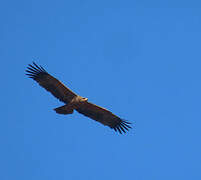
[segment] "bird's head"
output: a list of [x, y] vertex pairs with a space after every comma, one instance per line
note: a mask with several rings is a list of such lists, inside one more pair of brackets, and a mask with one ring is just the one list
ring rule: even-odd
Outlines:
[[88, 98], [82, 97], [81, 102], [87, 102], [88, 100]]

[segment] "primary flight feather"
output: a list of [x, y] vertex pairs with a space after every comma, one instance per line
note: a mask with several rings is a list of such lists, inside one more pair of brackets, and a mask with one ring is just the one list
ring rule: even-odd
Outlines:
[[65, 103], [65, 105], [54, 109], [56, 113], [63, 114], [72, 114], [74, 110], [75, 110], [80, 113], [111, 128], [120, 133], [128, 131], [131, 127], [129, 122], [123, 120], [108, 110], [104, 108], [98, 106], [89, 102], [87, 98], [82, 97], [73, 92], [58, 80], [52, 76], [41, 66], [40, 66], [33, 62], [33, 65], [29, 64], [26, 71], [28, 76], [38, 82], [40, 86], [44, 88], [61, 101]]

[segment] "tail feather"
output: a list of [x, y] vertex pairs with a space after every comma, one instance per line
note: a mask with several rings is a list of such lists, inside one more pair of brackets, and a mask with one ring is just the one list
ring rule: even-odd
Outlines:
[[62, 114], [72, 114], [73, 112], [73, 108], [68, 106], [69, 105], [66, 105], [53, 109], [57, 112], [55, 113]]

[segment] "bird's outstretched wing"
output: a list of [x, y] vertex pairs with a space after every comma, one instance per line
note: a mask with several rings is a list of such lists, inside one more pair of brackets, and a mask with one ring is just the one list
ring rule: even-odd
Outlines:
[[108, 126], [116, 131], [120, 132], [120, 133], [124, 132], [125, 133], [132, 127], [128, 125], [132, 123], [130, 123], [124, 120], [123, 120], [106, 109], [98, 106], [89, 102], [84, 102], [86, 103], [79, 104], [81, 105], [77, 108], [76, 109], [78, 112], [99, 122], [107, 126]]
[[75, 96], [77, 96], [76, 94], [69, 89], [63, 84], [58, 80], [49, 74], [48, 73], [43, 67], [39, 66], [35, 63], [33, 61], [33, 65], [29, 64], [26, 71], [28, 76], [38, 82], [40, 86], [41, 86], [44, 88], [61, 101], [65, 103], [69, 103]]

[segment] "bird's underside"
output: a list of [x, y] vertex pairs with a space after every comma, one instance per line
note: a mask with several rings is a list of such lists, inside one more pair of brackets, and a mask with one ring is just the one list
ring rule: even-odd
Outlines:
[[60, 107], [53, 109], [57, 112], [55, 113], [62, 114], [72, 114], [74, 110], [75, 108], [75, 110], [79, 108], [82, 104], [83, 103], [88, 101], [88, 99], [87, 98], [83, 98], [83, 97], [76, 95], [78, 96], [76, 96], [67, 104]]
[[72, 114], [74, 110], [94, 120], [103, 124], [104, 125], [108, 126], [116, 131], [120, 132], [120, 133], [128, 131], [131, 127], [129, 122], [123, 120], [106, 109], [96, 105], [89, 102], [87, 98], [82, 97], [73, 92], [64, 85], [59, 81], [48, 73], [43, 67], [39, 66], [33, 62], [33, 65], [29, 64], [26, 71], [28, 76], [38, 82], [40, 86], [41, 86], [51, 93], [54, 96], [64, 103], [66, 104], [62, 106], [54, 109], [58, 114]]

